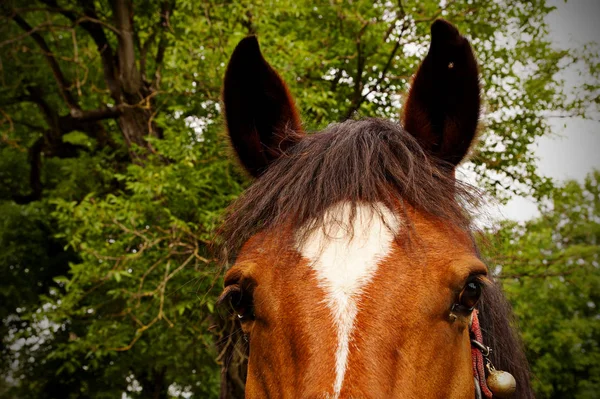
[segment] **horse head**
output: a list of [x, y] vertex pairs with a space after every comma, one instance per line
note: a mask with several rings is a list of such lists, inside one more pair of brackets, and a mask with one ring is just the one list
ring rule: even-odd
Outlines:
[[246, 397], [371, 398], [473, 398], [479, 384], [474, 369], [473, 327], [474, 317], [483, 332], [483, 348], [492, 347], [488, 359], [516, 376], [521, 397], [531, 397], [523, 352], [511, 328], [509, 308], [480, 257], [473, 238], [468, 208], [478, 195], [455, 178], [455, 168], [466, 157], [474, 141], [480, 112], [480, 89], [477, 63], [469, 42], [450, 24], [440, 19], [432, 24], [430, 50], [418, 69], [406, 99], [400, 124], [379, 119], [350, 120], [328, 126], [322, 133], [306, 134], [286, 84], [262, 56], [255, 36], [240, 41], [228, 64], [223, 94], [227, 126], [232, 146], [245, 170], [256, 179], [246, 192], [235, 202], [223, 228], [223, 240], [234, 265], [227, 271], [221, 301], [230, 302], [249, 341], [249, 354]]

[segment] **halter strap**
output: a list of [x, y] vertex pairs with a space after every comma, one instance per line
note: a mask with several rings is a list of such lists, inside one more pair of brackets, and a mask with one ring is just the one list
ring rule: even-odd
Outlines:
[[470, 329], [471, 335], [471, 343], [472, 345], [471, 350], [473, 365], [473, 370], [475, 381], [475, 398], [483, 398], [492, 399], [493, 395], [487, 385], [485, 371], [484, 359], [489, 355], [491, 349], [483, 344], [483, 339], [481, 329], [478, 318], [478, 310], [473, 310]]

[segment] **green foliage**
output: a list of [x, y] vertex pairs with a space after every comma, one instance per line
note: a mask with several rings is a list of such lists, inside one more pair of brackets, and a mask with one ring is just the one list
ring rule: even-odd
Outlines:
[[[590, 203], [573, 184], [555, 192], [551, 181], [537, 174], [531, 144], [549, 131], [546, 114], [583, 115], [597, 109], [598, 61], [592, 49], [558, 50], [551, 47], [543, 17], [551, 10], [543, 1], [351, 1], [136, 1], [133, 5], [133, 27], [128, 37], [115, 16], [114, 2], [79, 0], [10, 0], [0, 5], [0, 190], [0, 312], [2, 336], [0, 369], [4, 375], [0, 395], [23, 398], [116, 397], [126, 391], [130, 397], [217, 396], [222, 361], [214, 341], [224, 336], [222, 315], [215, 314], [215, 299], [220, 287], [219, 268], [208, 248], [226, 207], [248, 183], [236, 169], [224, 137], [219, 94], [227, 60], [238, 40], [251, 33], [258, 34], [265, 55], [287, 81], [301, 111], [305, 127], [309, 132], [345, 118], [375, 116], [398, 119], [403, 96], [428, 44], [429, 25], [437, 16], [449, 19], [470, 37], [480, 62], [485, 103], [481, 147], [467, 167], [479, 173], [479, 182], [501, 201], [518, 192], [542, 199], [552, 195], [557, 205], [542, 218], [525, 226], [505, 224], [494, 241], [495, 252], [514, 256], [502, 270], [506, 288], [521, 319], [541, 397], [561, 397], [566, 391], [583, 397], [596, 386], [597, 328], [591, 325], [598, 264], [562, 275], [569, 259], [592, 259], [595, 244], [586, 232], [598, 232], [597, 219], [581, 219]], [[592, 79], [572, 94], [556, 76], [559, 69], [582, 59]], [[548, 248], [549, 275], [524, 277], [544, 267], [538, 250]], [[136, 65], [128, 78], [119, 61], [130, 55]], [[551, 224], [570, 217], [559, 237]], [[583, 296], [575, 295], [568, 279], [575, 279]], [[134, 44], [129, 53], [122, 42], [126, 35]], [[106, 41], [99, 46], [97, 31], [102, 31]], [[129, 92], [127, 87], [139, 83], [138, 91]], [[582, 347], [587, 355], [574, 356]]]
[[582, 185], [572, 181], [552, 193], [551, 202], [541, 217], [521, 225], [511, 222], [504, 223], [500, 229], [490, 233], [489, 266], [495, 267], [518, 318], [534, 375], [534, 385], [539, 398], [595, 398], [600, 387], [600, 326], [598, 322], [600, 301], [600, 191], [600, 171], [595, 171]]
[[[220, 286], [217, 282], [219, 271], [207, 250], [206, 243], [211, 237], [222, 211], [240, 187], [225, 154], [221, 153], [219, 144], [209, 144], [215, 140], [214, 129], [205, 131], [202, 142], [191, 143], [185, 151], [177, 139], [170, 139], [171, 132], [166, 128], [165, 139], [154, 143], [158, 153], [171, 155], [169, 164], [150, 157], [144, 165], [130, 164], [123, 173], [115, 173], [111, 178], [119, 186], [103, 196], [93, 192], [76, 201], [66, 196], [56, 196], [46, 200], [51, 213], [41, 214], [39, 224], [51, 219], [56, 229], [44, 239], [66, 243], [66, 252], [59, 246], [58, 253], [63, 259], [46, 254], [48, 244], [35, 238], [35, 230], [6, 226], [3, 239], [15, 249], [2, 253], [6, 264], [14, 263], [34, 284], [47, 273], [49, 281], [42, 280], [45, 289], [22, 293], [34, 295], [27, 309], [20, 309], [9, 331], [12, 343], [39, 333], [47, 337], [45, 343], [31, 342], [19, 348], [19, 358], [31, 356], [42, 363], [18, 370], [25, 375], [43, 370], [36, 380], [37, 385], [27, 385], [28, 395], [39, 397], [49, 391], [56, 374], [62, 378], [60, 389], [111, 397], [117, 392], [132, 389], [123, 378], [128, 377], [149, 385], [158, 377], [203, 396], [217, 396], [218, 379], [217, 354], [209, 327], [215, 323], [214, 302]], [[28, 285], [22, 276], [20, 281], [9, 280], [10, 288], [17, 291]], [[14, 301], [13, 309], [23, 305], [24, 300], [7, 290], [6, 295]], [[21, 270], [39, 264], [41, 270]], [[8, 233], [12, 231], [27, 237], [14, 237]], [[23, 322], [28, 325], [27, 329], [16, 327]], [[6, 203], [17, 211], [21, 207]], [[15, 217], [13, 224], [24, 222]], [[31, 249], [38, 250], [23, 257]], [[88, 173], [96, 169], [91, 164]]]

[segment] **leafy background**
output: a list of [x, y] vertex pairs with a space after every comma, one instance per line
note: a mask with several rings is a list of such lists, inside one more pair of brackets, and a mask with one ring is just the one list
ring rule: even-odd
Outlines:
[[[221, 367], [236, 345], [227, 315], [215, 308], [221, 267], [215, 261], [209, 247], [226, 207], [250, 182], [237, 169], [225, 138], [219, 95], [225, 66], [235, 44], [248, 34], [259, 34], [263, 52], [289, 84], [299, 106], [306, 129], [312, 131], [347, 118], [375, 116], [397, 120], [410, 79], [427, 49], [430, 23], [439, 16], [454, 22], [471, 40], [481, 65], [484, 107], [480, 145], [462, 170], [500, 204], [519, 194], [534, 200], [540, 216], [525, 222], [497, 221], [484, 228], [483, 253], [514, 307], [532, 367], [536, 392], [539, 398], [593, 398], [600, 387], [599, 308], [600, 175], [596, 170], [583, 182], [558, 183], [537, 170], [535, 142], [552, 134], [551, 117], [598, 118], [598, 47], [593, 42], [583, 47], [557, 48], [550, 39], [546, 16], [554, 9], [544, 1], [473, 0], [459, 1], [304, 1], [199, 1], [9, 0], [0, 4], [0, 315], [2, 331], [0, 397], [12, 398], [219, 397]], [[583, 78], [575, 85], [567, 84], [559, 72], [575, 66]], [[230, 374], [226, 394], [235, 395], [243, 383], [240, 375]]]

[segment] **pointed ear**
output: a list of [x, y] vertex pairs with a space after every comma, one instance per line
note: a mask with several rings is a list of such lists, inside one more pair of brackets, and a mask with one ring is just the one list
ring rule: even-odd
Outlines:
[[270, 164], [303, 137], [300, 120], [292, 99], [284, 82], [262, 56], [256, 37], [252, 36], [244, 39], [237, 45], [231, 57], [226, 71], [223, 94], [225, 113], [230, 140], [242, 164], [251, 175], [258, 177]]
[[465, 157], [475, 137], [480, 109], [480, 92], [477, 63], [469, 43], [453, 25], [443, 20], [436, 20], [431, 27], [431, 42], [429, 50], [414, 79], [404, 108], [403, 121], [405, 130], [415, 136], [426, 151], [455, 167]]

